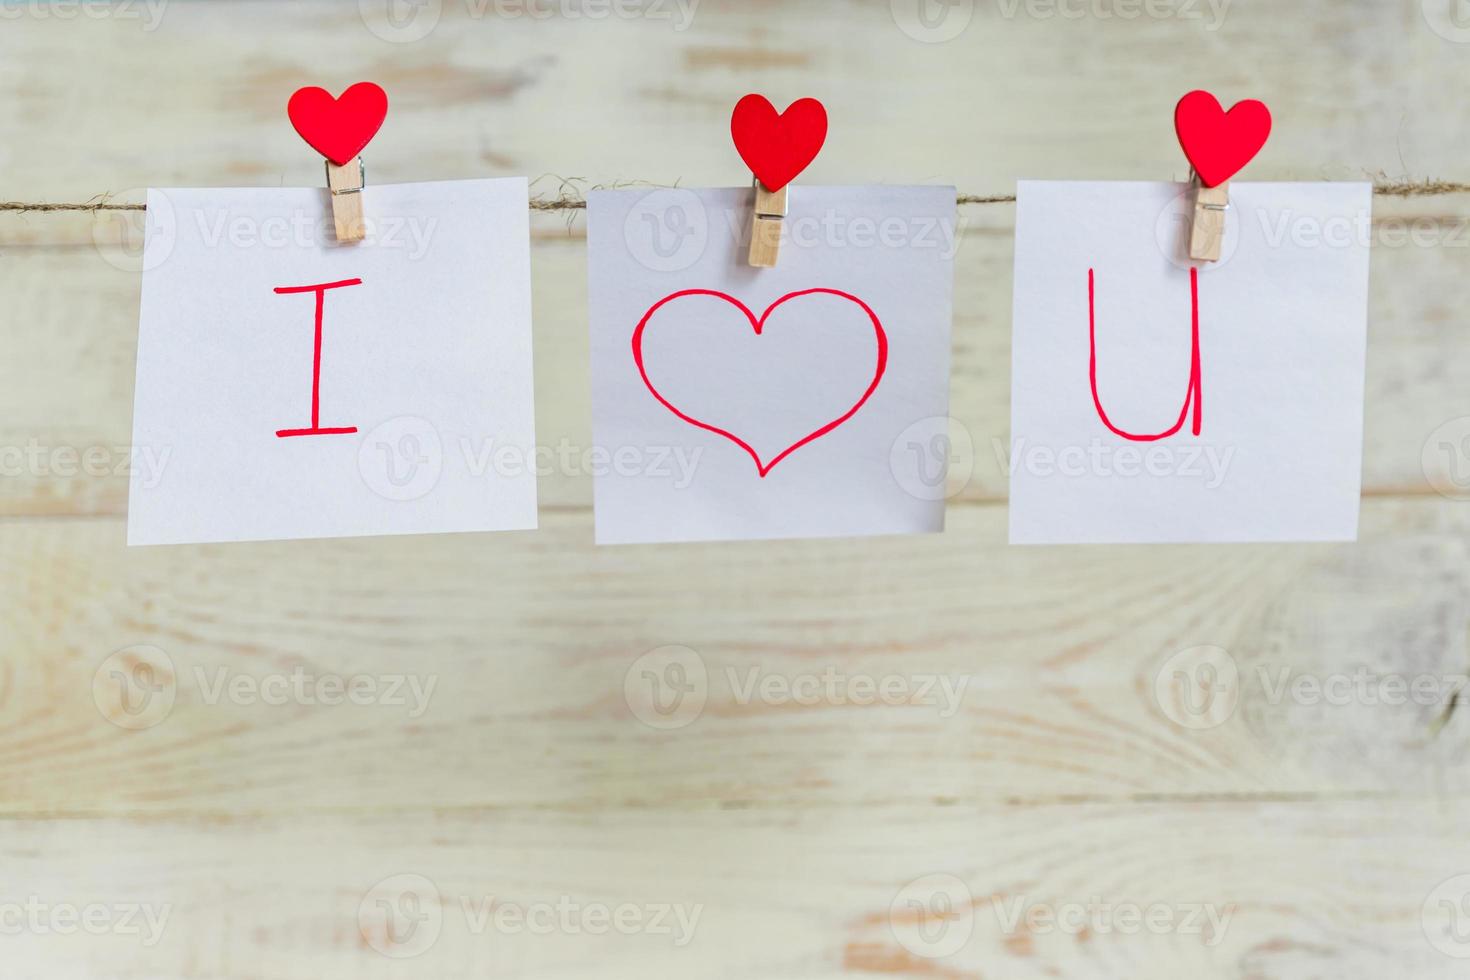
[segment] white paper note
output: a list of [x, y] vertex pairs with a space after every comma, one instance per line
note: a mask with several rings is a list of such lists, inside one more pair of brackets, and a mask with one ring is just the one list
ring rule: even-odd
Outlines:
[[946, 434], [953, 255], [957, 239], [954, 188], [824, 187], [793, 185], [779, 263], [774, 269], [751, 268], [747, 258], [753, 192], [749, 189], [599, 191], [590, 195], [588, 216], [594, 442], [605, 464], [594, 472], [598, 543], [838, 536], [925, 532], [942, 530], [946, 452], [935, 439]]
[[337, 244], [325, 189], [178, 189], [149, 191], [134, 412], [134, 443], [161, 463], [132, 469], [129, 508], [129, 544], [146, 544], [535, 528], [536, 488], [532, 456], [534, 435], [526, 181], [514, 179], [367, 186], [364, 203], [369, 234], [362, 244]]
[[1232, 183], [1222, 260], [1193, 264], [1184, 256], [1193, 196], [1185, 184], [1137, 182], [1021, 182], [1018, 192], [1013, 331], [1010, 533], [1013, 543], [1321, 541], [1355, 540], [1359, 511], [1371, 186], [1364, 183]]

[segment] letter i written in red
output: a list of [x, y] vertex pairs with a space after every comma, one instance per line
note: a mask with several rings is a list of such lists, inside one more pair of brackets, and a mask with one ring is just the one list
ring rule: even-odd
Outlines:
[[278, 294], [315, 293], [314, 348], [312, 373], [311, 424], [308, 428], [280, 429], [275, 434], [281, 438], [300, 436], [348, 434], [357, 432], [356, 426], [334, 427], [321, 427], [320, 422], [320, 394], [325, 296], [328, 290], [361, 284], [362, 279], [355, 278], [333, 282], [309, 285], [275, 287], [274, 292]]

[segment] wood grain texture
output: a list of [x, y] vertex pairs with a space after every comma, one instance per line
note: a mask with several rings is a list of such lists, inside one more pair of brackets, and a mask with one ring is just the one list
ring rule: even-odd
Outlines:
[[[1469, 872], [1470, 715], [1457, 696], [1470, 669], [1470, 401], [1465, 397], [1470, 196], [1375, 201], [1361, 543], [1352, 547], [1006, 548], [1012, 205], [965, 207], [956, 270], [952, 413], [970, 445], [955, 465], [947, 533], [927, 538], [593, 549], [589, 478], [573, 464], [542, 479], [543, 530], [516, 534], [126, 550], [123, 543], [130, 428], [138, 294], [137, 215], [0, 215], [0, 927], [15, 905], [168, 909], [157, 944], [120, 931], [58, 936], [34, 925], [0, 931], [0, 976], [19, 978], [757, 977], [1092, 978], [1455, 978], [1465, 965], [1445, 952], [1457, 921], [1434, 889]], [[924, 28], [910, 4], [845, 0], [648, 0], [633, 17], [591, 0], [409, 3], [309, 4], [224, 0], [207, 4], [9, 7], [0, 31], [0, 199], [138, 201], [151, 185], [320, 185], [320, 163], [291, 132], [283, 106], [297, 86], [378, 80], [394, 104], [367, 162], [373, 182], [528, 174], [541, 195], [629, 181], [734, 186], [749, 178], [728, 140], [728, 110], [744, 92], [823, 99], [834, 125], [807, 183], [952, 183], [968, 193], [1009, 194], [1018, 178], [1185, 178], [1169, 112], [1190, 88], [1269, 101], [1276, 132], [1243, 179], [1468, 178], [1462, 80], [1470, 55], [1439, 0], [1177, 3], [1129, 17], [1142, 4], [961, 0]], [[590, 444], [583, 217], [553, 212], [532, 217], [539, 442], [580, 452]], [[1220, 935], [1002, 927], [1013, 902], [1235, 908]], [[695, 936], [475, 929], [471, 913], [492, 908], [700, 906]], [[441, 935], [416, 958], [385, 956], [374, 903], [401, 874], [432, 881]], [[938, 933], [935, 882], [964, 889]]]
[[[1179, 799], [1470, 795], [1462, 760], [1470, 740], [1470, 711], [1441, 721], [1469, 671], [1464, 507], [1441, 501], [1372, 502], [1363, 543], [1349, 547], [1006, 549], [1003, 508], [956, 507], [944, 536], [869, 541], [595, 549], [587, 512], [548, 515], [536, 534], [123, 550], [121, 522], [46, 520], [13, 525], [0, 593], [12, 634], [3, 728], [15, 746], [0, 756], [0, 813], [247, 812], [393, 806], [408, 798], [425, 807], [844, 806], [930, 801], [933, 805]], [[1175, 705], [1172, 678], [1199, 646], [1229, 650], [1238, 676], [1201, 729]], [[1344, 685], [1364, 670], [1378, 692], [1390, 675], [1436, 682], [1435, 696], [1369, 704], [1297, 693], [1301, 676]], [[647, 699], [675, 696], [652, 652], [674, 644], [692, 650], [690, 710], [665, 729]], [[270, 692], [296, 678], [369, 682], [383, 697], [357, 706]], [[112, 655], [142, 644], [163, 652], [153, 685], [165, 689], [137, 731], [125, 711], [144, 702], [146, 686]]]
[[[46, 910], [67, 904], [114, 909], [141, 904], [139, 933], [7, 938], [7, 977], [29, 980], [55, 976], [353, 978], [472, 976], [883, 976], [1021, 980], [1047, 975], [1175, 980], [1183, 976], [1455, 980], [1464, 965], [1435, 951], [1420, 912], [1427, 898], [1452, 875], [1470, 804], [1358, 801], [1324, 809], [1299, 804], [1213, 801], [1178, 805], [922, 806], [741, 811], [620, 809], [592, 814], [403, 810], [305, 817], [131, 818], [7, 823], [7, 889], [47, 898]], [[1107, 916], [1129, 907], [1150, 911], [1152, 930], [1124, 916], [1111, 925]], [[394, 932], [376, 902], [404, 903]], [[622, 933], [595, 915], [629, 908]], [[1067, 926], [1049, 925], [1037, 909], [1057, 911]]]

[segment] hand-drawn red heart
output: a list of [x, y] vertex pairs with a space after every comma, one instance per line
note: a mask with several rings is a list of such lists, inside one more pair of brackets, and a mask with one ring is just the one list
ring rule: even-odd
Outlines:
[[737, 103], [731, 117], [731, 133], [740, 156], [766, 189], [773, 192], [778, 191], [795, 179], [814, 159], [824, 144], [828, 126], [826, 111], [821, 102], [812, 98], [803, 98], [792, 104], [780, 115], [766, 98], [758, 94], [748, 94]]
[[388, 106], [386, 93], [376, 83], [360, 82], [350, 86], [337, 100], [321, 87], [303, 87], [294, 93], [288, 103], [288, 114], [295, 129], [306, 142], [333, 163], [341, 167], [358, 155], [375, 135], [384, 121]]
[[1226, 113], [1214, 96], [1198, 89], [1185, 95], [1177, 105], [1175, 116], [1176, 132], [1185, 153], [1204, 186], [1215, 187], [1229, 180], [1256, 156], [1267, 140], [1271, 127], [1271, 114], [1264, 104], [1255, 100], [1240, 101]]
[[[858, 297], [834, 289], [814, 288], [786, 294], [768, 306], [759, 317], [737, 299], [723, 292], [705, 289], [689, 289], [676, 292], [656, 302], [641, 318], [632, 336], [632, 354], [643, 382], [655, 399], [684, 422], [719, 435], [741, 447], [755, 461], [759, 478], [765, 478], [775, 466], [798, 449], [831, 432], [853, 417], [863, 406], [878, 386], [886, 370], [888, 345], [886, 333], [874, 311]], [[764, 462], [757, 451], [747, 442], [733, 432], [690, 416], [678, 408], [661, 394], [650, 379], [645, 366], [642, 344], [645, 327], [660, 308], [683, 297], [696, 296], [714, 297], [732, 305], [742, 313], [759, 337], [771, 313], [787, 301], [814, 294], [832, 295], [854, 303], [866, 314], [872, 325], [877, 343], [876, 364], [872, 379], [856, 402], [841, 415], [802, 437], [782, 450], [768, 462]]]

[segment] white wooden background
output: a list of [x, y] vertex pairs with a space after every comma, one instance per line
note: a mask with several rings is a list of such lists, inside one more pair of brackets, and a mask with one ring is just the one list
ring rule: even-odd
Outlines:
[[[952, 410], [976, 446], [940, 537], [593, 549], [589, 479], [571, 473], [543, 480], [540, 533], [126, 550], [124, 477], [59, 474], [72, 449], [116, 462], [129, 440], [138, 283], [124, 222], [73, 215], [0, 215], [0, 690], [0, 978], [902, 977], [957, 978], [1449, 978], [1469, 975], [1470, 906], [1452, 907], [1470, 872], [1470, 706], [1274, 698], [1262, 677], [1451, 677], [1465, 674], [1470, 545], [1470, 388], [1470, 195], [1378, 200], [1372, 283], [1362, 542], [1353, 546], [1009, 549], [1005, 544], [1012, 207], [969, 207], [957, 268]], [[727, 137], [728, 109], [746, 91], [825, 100], [834, 126], [812, 182], [950, 182], [971, 193], [1009, 193], [1018, 177], [1179, 178], [1186, 172], [1171, 131], [1172, 103], [1190, 87], [1269, 101], [1277, 128], [1250, 178], [1470, 177], [1470, 44], [1442, 0], [1153, 0], [1002, 0], [958, 0], [918, 39], [908, 0], [701, 0], [687, 26], [670, 0], [639, 16], [607, 15], [608, 3], [517, 0], [426, 0], [388, 29], [384, 3], [168, 2], [162, 8], [133, 4], [12, 3], [0, 9], [0, 199], [61, 202], [109, 191], [137, 201], [147, 185], [319, 183], [321, 162], [291, 132], [282, 107], [297, 85], [379, 80], [394, 105], [370, 159], [376, 182], [527, 173], [550, 195], [563, 179], [729, 185], [746, 179]], [[534, 247], [538, 433], [546, 445], [589, 441], [583, 220], [537, 216]], [[427, 710], [209, 698], [203, 677], [287, 678], [294, 672], [437, 683]], [[728, 672], [798, 680], [831, 669], [850, 679], [968, 685], [952, 716], [931, 705], [741, 703]], [[1015, 904], [1234, 910], [1223, 933], [1007, 926]], [[558, 925], [542, 935], [477, 918], [485, 903], [504, 910], [658, 908], [700, 913], [692, 938]], [[695, 650], [709, 678], [689, 696], [702, 713], [669, 731], [644, 724], [640, 656], [671, 643]], [[1199, 728], [1155, 687], [1203, 645], [1228, 649], [1239, 672]], [[158, 698], [131, 729], [111, 672], [146, 681], [136, 658], [153, 657]], [[168, 917], [160, 936], [128, 928], [130, 904]], [[59, 934], [71, 914], [97, 916], [95, 933]], [[379, 929], [383, 896], [403, 921]]]

